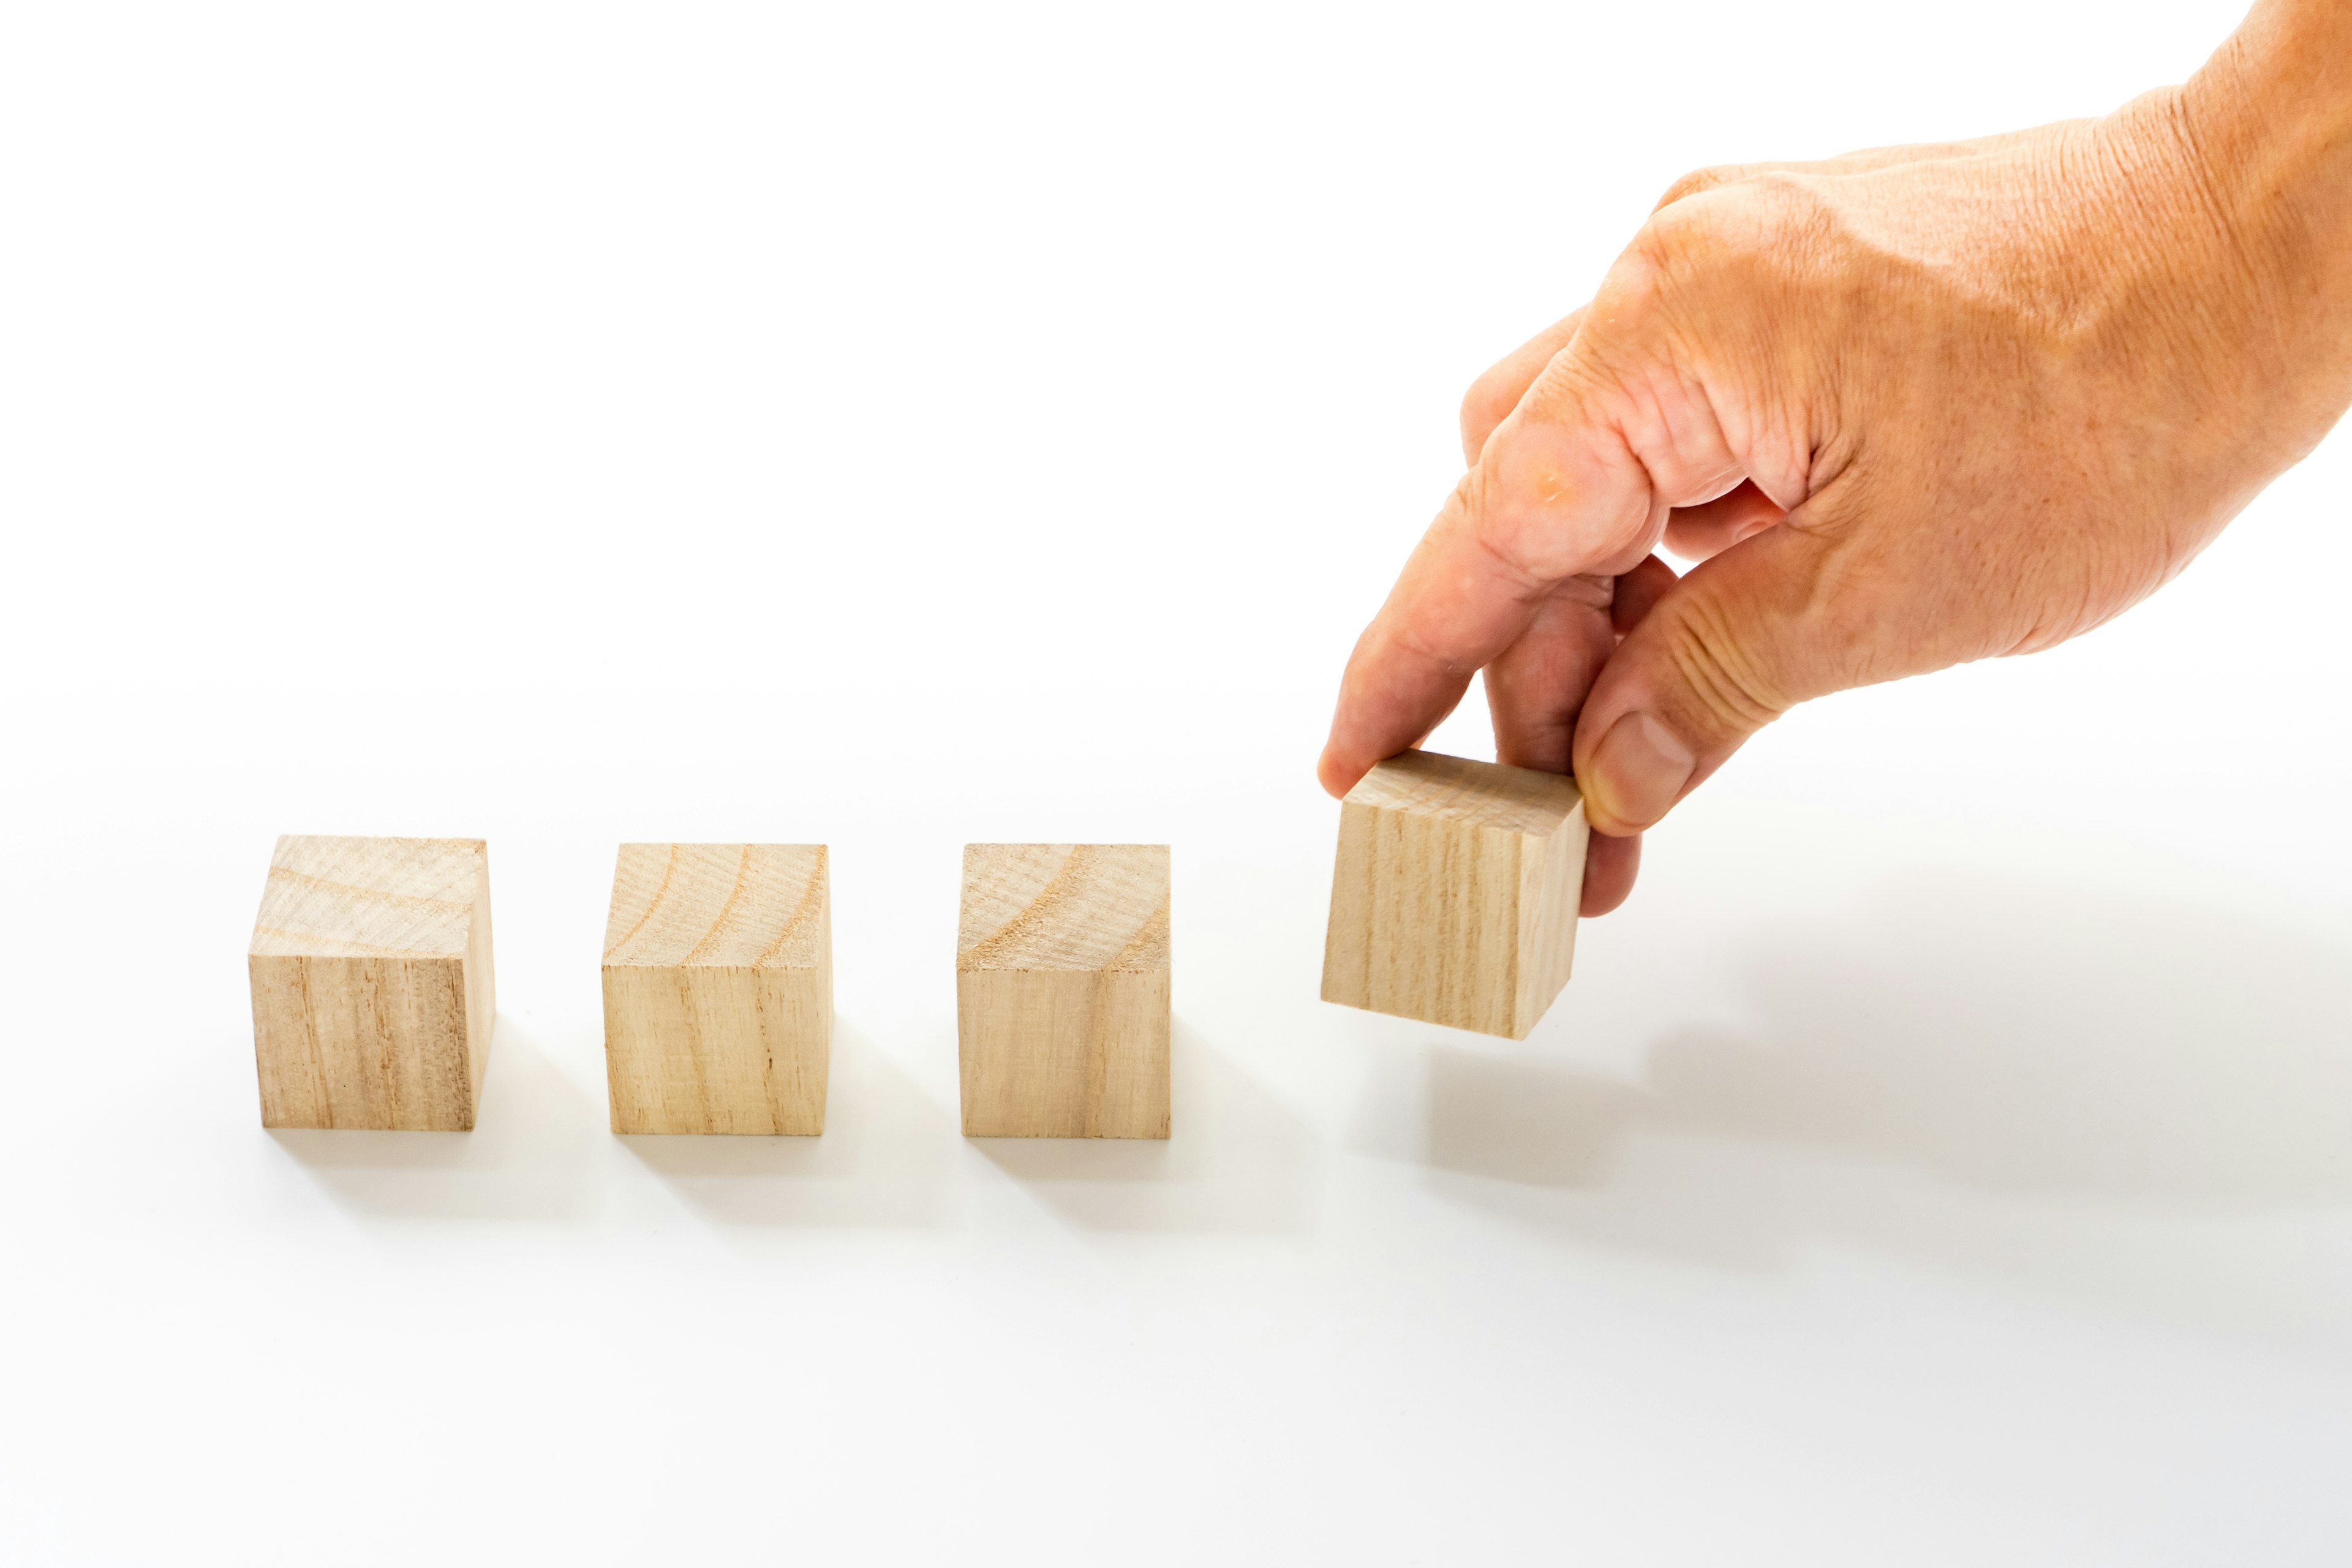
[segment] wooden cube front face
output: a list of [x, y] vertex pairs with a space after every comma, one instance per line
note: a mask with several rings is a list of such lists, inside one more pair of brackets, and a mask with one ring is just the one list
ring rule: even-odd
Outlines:
[[824, 1131], [832, 1018], [828, 853], [824, 846], [625, 845], [618, 857], [603, 973], [612, 1128], [619, 1133], [815, 1135]]
[[289, 836], [278, 843], [248, 956], [263, 1123], [268, 1127], [464, 1131], [473, 1127], [495, 1016], [486, 846], [480, 841]]
[[1379, 764], [1343, 801], [1323, 979], [1324, 1000], [1516, 1039], [1529, 1033], [1570, 977], [1587, 837], [1581, 798], [1573, 781], [1561, 776], [1413, 751]]
[[1166, 1138], [1170, 1128], [1170, 878], [1166, 846], [974, 845], [966, 847], [958, 960], [959, 1028], [963, 1126], [966, 1136]]

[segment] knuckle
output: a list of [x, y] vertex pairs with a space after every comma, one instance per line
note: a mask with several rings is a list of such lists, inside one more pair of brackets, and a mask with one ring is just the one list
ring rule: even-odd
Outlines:
[[1465, 392], [1460, 404], [1459, 421], [1465, 438], [1490, 431], [1509, 415], [1516, 404], [1516, 399], [1507, 399], [1507, 389], [1498, 373], [1491, 371], [1479, 376]]
[[1706, 253], [1708, 236], [1715, 226], [1712, 209], [1696, 204], [1679, 204], [1653, 214], [1637, 233], [1629, 250], [1651, 276], [1680, 269], [1694, 255]]
[[1520, 539], [1514, 510], [1508, 505], [1505, 486], [1500, 482], [1490, 463], [1484, 461], [1472, 465], [1458, 482], [1448, 509], [1459, 519], [1465, 536], [1480, 550], [1508, 569], [1517, 572]]
[[1464, 539], [1486, 559], [1489, 568], [1516, 593], [1531, 597], [1541, 595], [1553, 574], [1548, 569], [1540, 509], [1531, 510], [1516, 492], [1517, 487], [1499, 476], [1490, 462], [1475, 463], [1460, 480], [1447, 508]]
[[1769, 258], [1780, 253], [1792, 237], [1817, 228], [1834, 215], [1818, 183], [1805, 175], [1770, 171], [1658, 210], [1646, 222], [1636, 243], [1645, 256], [1661, 264], [1733, 257]]
[[1518, 404], [1530, 428], [1522, 428], [1520, 438], [1497, 454], [1499, 464], [1518, 478], [1523, 478], [1527, 448], [1549, 447], [1540, 437], [1541, 433], [1577, 426], [1584, 416], [1586, 388], [1591, 367], [1582, 360], [1549, 369], [1527, 389]]
[[1653, 210], [1662, 210], [1687, 198], [1727, 184], [1741, 177], [1738, 165], [1713, 165], [1685, 174], [1670, 184]]
[[1679, 310], [1748, 310], [1762, 300], [1811, 289], [1835, 247], [1837, 215], [1819, 188], [1801, 176], [1770, 173], [1713, 190], [1652, 214], [1611, 276], [1622, 309], [1673, 305]]
[[1627, 252], [1628, 264], [1612, 281], [1621, 281], [1631, 298], [1644, 300], [1689, 284], [1738, 253], [1737, 237], [1744, 227], [1738, 212], [1741, 199], [1727, 192], [1681, 203], [1654, 214], [1641, 227]]

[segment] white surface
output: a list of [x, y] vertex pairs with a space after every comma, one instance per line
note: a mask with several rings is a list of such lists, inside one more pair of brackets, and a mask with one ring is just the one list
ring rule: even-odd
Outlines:
[[[1635, 901], [1584, 931], [1577, 982], [1519, 1047], [1325, 1007], [1315, 997], [1334, 811], [1309, 773], [1343, 653], [1454, 474], [1454, 399], [1484, 364], [1577, 300], [1660, 189], [1693, 163], [2000, 129], [2103, 107], [2194, 66], [2234, 7], [1993, 1], [1948, 12], [1882, 5], [888, 9], [393, 7], [16, 7], [0, 18], [0, 756], [7, 1131], [0, 1140], [0, 1557], [14, 1562], [797, 1561], [2305, 1564], [2352, 1556], [2352, 856], [2342, 602], [2352, 449], [2340, 436], [2155, 604], [2060, 653], [1824, 702], [1778, 725], [1658, 835]], [[480, 834], [490, 840], [501, 1016], [477, 1133], [269, 1135], [257, 1127], [242, 948], [278, 832]], [[604, 1131], [596, 962], [614, 843], [667, 837], [832, 843], [841, 1034], [823, 1142], [615, 1140]], [[978, 1146], [957, 1137], [950, 946], [961, 841], [1164, 838], [1176, 847], [1177, 1135], [1168, 1146]], [[1440, 743], [1482, 748], [1474, 711]]]

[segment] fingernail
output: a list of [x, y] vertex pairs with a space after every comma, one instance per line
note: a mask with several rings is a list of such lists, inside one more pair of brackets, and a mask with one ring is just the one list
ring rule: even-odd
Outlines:
[[1696, 755], [1654, 716], [1639, 710], [1624, 714], [1610, 728], [1596, 751], [1583, 785], [1602, 817], [1617, 827], [1644, 828], [1664, 816], [1677, 799], [1696, 769]]

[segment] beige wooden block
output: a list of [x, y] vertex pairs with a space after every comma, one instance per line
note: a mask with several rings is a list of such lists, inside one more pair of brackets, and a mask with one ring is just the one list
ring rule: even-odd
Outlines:
[[1528, 1034], [1570, 978], [1588, 833], [1580, 790], [1565, 776], [1416, 751], [1380, 763], [1345, 796], [1342, 805], [1321, 995], [1328, 1002], [1517, 1039]]
[[263, 1123], [266, 1127], [462, 1131], [473, 1128], [495, 1016], [486, 846], [481, 840], [289, 837], [278, 840], [248, 955]]
[[828, 853], [825, 846], [632, 844], [620, 847], [602, 968], [612, 1129], [618, 1133], [814, 1135], [824, 1131], [833, 1018]]
[[1170, 1130], [1170, 857], [1166, 845], [969, 845], [965, 848], [957, 979], [963, 1131], [971, 1137], [1166, 1138]]

